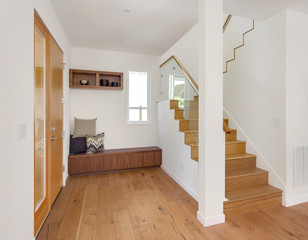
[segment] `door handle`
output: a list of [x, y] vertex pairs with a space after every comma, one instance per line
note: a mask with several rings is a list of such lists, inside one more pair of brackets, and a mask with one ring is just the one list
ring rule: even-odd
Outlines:
[[61, 139], [58, 137], [53, 137], [52, 135], [51, 140], [52, 141]]

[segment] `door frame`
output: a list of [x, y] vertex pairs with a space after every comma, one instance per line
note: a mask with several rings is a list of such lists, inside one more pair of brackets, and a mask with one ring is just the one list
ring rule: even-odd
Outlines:
[[[62, 54], [62, 60], [61, 64], [63, 64], [63, 58], [64, 52], [63, 51], [55, 39], [51, 34], [35, 9], [34, 11], [34, 30], [33, 34], [35, 35], [35, 29], [38, 29], [40, 33], [44, 36], [46, 41], [45, 52], [45, 87], [44, 91], [45, 97], [45, 158], [45, 194], [47, 195], [36, 212], [35, 206], [35, 202], [33, 200], [34, 222], [34, 237], [37, 236], [48, 215], [53, 204], [51, 201], [51, 184], [50, 180], [51, 162], [51, 135], [52, 135], [50, 127], [51, 127], [51, 113], [50, 111], [51, 107], [50, 103], [51, 93], [51, 44], [52, 38]], [[64, 128], [64, 108], [63, 106], [62, 115], [62, 132]], [[63, 160], [64, 140], [62, 140], [62, 149], [61, 162], [63, 166]], [[36, 190], [35, 187], [35, 173], [34, 176], [34, 195]], [[62, 85], [62, 96], [63, 98], [64, 90], [64, 85]], [[34, 172], [35, 170], [35, 154], [34, 156]], [[62, 186], [63, 184], [63, 173], [61, 170], [62, 178]], [[34, 64], [35, 62], [35, 47], [34, 49]], [[64, 79], [63, 72], [62, 73], [62, 84]], [[35, 64], [34, 66], [34, 78], [35, 76]], [[34, 123], [33, 123], [35, 128], [35, 121]], [[34, 147], [34, 153], [35, 151], [35, 145]]]
[[[37, 211], [36, 210], [35, 201], [34, 204], [34, 236], [38, 236], [37, 235], [45, 220], [48, 215], [50, 209], [49, 192], [49, 173], [48, 169], [49, 163], [49, 145], [46, 140], [50, 138], [50, 131], [48, 131], [49, 121], [49, 103], [50, 95], [49, 97], [50, 81], [50, 53], [49, 49], [50, 45], [50, 34], [48, 30], [39, 16], [35, 11], [34, 13], [34, 32], [36, 27], [39, 31], [45, 38], [46, 43], [45, 48], [45, 87], [44, 91], [45, 97], [45, 152], [45, 194], [46, 194], [45, 198], [41, 204]], [[34, 195], [36, 191], [35, 186], [35, 159], [34, 161]], [[35, 145], [34, 147], [34, 154], [35, 152]], [[34, 75], [35, 73], [35, 67], [34, 69]], [[34, 130], [35, 128], [35, 122], [34, 124]], [[35, 47], [34, 50], [35, 52]], [[35, 158], [35, 154], [34, 157]]]

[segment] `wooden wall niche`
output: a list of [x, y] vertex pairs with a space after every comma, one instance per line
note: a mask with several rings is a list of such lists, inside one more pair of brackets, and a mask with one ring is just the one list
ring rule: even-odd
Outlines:
[[[94, 71], [89, 70], [70, 69], [70, 88], [87, 89], [113, 90], [123, 90], [123, 73], [117, 72]], [[108, 86], [104, 86], [101, 84], [101, 80], [108, 80], [109, 83]], [[79, 82], [82, 80], [88, 80], [90, 84], [86, 85], [83, 85]], [[112, 86], [112, 82], [113, 83], [118, 86]]]

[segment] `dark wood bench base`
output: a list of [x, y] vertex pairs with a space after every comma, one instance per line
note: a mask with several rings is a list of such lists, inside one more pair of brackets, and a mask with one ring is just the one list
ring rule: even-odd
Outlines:
[[70, 175], [79, 174], [94, 173], [115, 171], [128, 169], [132, 169], [146, 167], [151, 167], [160, 166], [162, 162], [162, 150], [157, 147], [145, 147], [141, 148], [136, 148], [118, 149], [106, 150], [103, 152], [91, 154], [84, 154], [70, 155], [68, 159], [68, 172]]

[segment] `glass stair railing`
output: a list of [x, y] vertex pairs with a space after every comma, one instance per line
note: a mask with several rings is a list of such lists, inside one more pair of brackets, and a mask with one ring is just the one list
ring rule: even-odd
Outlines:
[[175, 118], [180, 121], [180, 131], [185, 132], [185, 144], [192, 146], [198, 146], [198, 137], [199, 101], [198, 86], [180, 62], [174, 55], [165, 62], [160, 66], [161, 78], [161, 101], [170, 101], [170, 107], [175, 110]]

